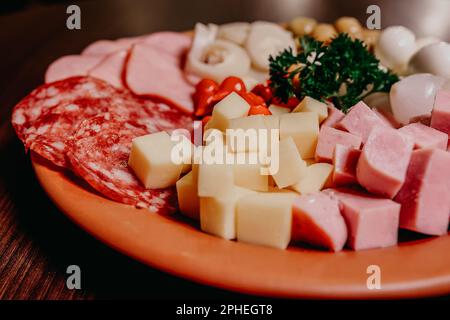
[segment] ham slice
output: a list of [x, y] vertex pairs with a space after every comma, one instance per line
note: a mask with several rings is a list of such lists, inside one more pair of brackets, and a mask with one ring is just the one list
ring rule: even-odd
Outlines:
[[341, 251], [347, 240], [347, 228], [339, 209], [339, 204], [337, 200], [324, 193], [312, 193], [314, 194], [302, 195], [295, 200], [293, 205], [292, 238], [293, 241], [300, 241], [315, 246], [335, 251]]
[[431, 122], [431, 127], [441, 131], [449, 135], [450, 135], [450, 91], [441, 90], [437, 93], [432, 113]]
[[361, 152], [359, 149], [357, 149], [339, 144], [337, 144], [334, 149], [333, 160], [334, 169], [333, 174], [333, 186], [340, 186], [352, 184], [357, 184], [356, 173], [356, 168]]
[[101, 61], [102, 57], [100, 56], [90, 56], [72, 55], [68, 55], [60, 58], [56, 60], [47, 68], [45, 76], [45, 83], [49, 83], [60, 80], [76, 76], [86, 76], [91, 69]]
[[430, 235], [444, 235], [447, 231], [449, 222], [450, 202], [450, 154], [445, 151], [437, 149], [422, 149], [413, 152], [409, 166], [405, 183], [395, 198], [402, 206], [400, 220], [400, 227]]
[[81, 55], [86, 56], [104, 56], [115, 52], [120, 50], [127, 49], [131, 46], [131, 44], [123, 42], [118, 41], [106, 40], [99, 40], [94, 42], [89, 45], [82, 51]]
[[363, 192], [345, 188], [340, 188], [336, 189], [327, 189], [325, 192], [335, 197], [339, 200], [341, 208], [341, 212], [346, 222], [348, 230], [348, 238], [347, 245], [354, 250], [358, 250], [387, 247], [392, 246], [397, 244], [400, 208], [399, 204], [389, 199], [380, 198]]
[[144, 37], [141, 37], [140, 42], [151, 46], [165, 52], [170, 55], [177, 57], [177, 58], [182, 57], [187, 54], [187, 49], [191, 46], [192, 38], [182, 33], [174, 32], [157, 32]]
[[115, 87], [120, 89], [124, 88], [122, 78], [126, 60], [127, 59], [128, 51], [126, 50], [119, 50], [121, 51], [114, 52], [110, 54], [105, 57], [95, 66], [88, 72], [89, 75], [103, 80], [107, 82]]
[[414, 145], [415, 149], [436, 148], [446, 150], [448, 141], [448, 135], [445, 133], [427, 126], [420, 123], [413, 123], [405, 126], [399, 129], [399, 132], [403, 133], [409, 136], [414, 141]]
[[318, 141], [315, 153], [315, 160], [319, 162], [332, 162], [333, 156], [333, 152], [337, 143], [342, 145], [359, 149], [361, 145], [361, 137], [352, 134], [344, 131], [339, 130], [329, 127], [322, 127], [319, 134]]
[[400, 189], [405, 179], [406, 173], [413, 148], [413, 140], [394, 129], [386, 127], [376, 127], [372, 131], [365, 144], [358, 162], [356, 172], [358, 182], [370, 192], [390, 198], [394, 197]]
[[126, 84], [131, 91], [138, 95], [148, 96], [175, 106], [188, 113], [193, 113], [193, 106], [192, 95], [194, 92], [194, 87], [185, 80], [181, 65], [181, 57], [177, 57], [150, 45], [142, 44], [135, 44], [131, 50], [126, 68], [125, 78]]
[[372, 110], [362, 101], [361, 101], [354, 106], [353, 106], [344, 118], [337, 124], [336, 123], [336, 128], [345, 130], [353, 134], [361, 137], [364, 144], [366, 142], [368, 137], [372, 130], [377, 126], [381, 126], [386, 128], [391, 127], [383, 120]]

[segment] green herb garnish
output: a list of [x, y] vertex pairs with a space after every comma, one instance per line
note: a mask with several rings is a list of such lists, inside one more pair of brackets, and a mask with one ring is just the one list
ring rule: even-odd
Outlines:
[[[318, 100], [331, 100], [335, 106], [345, 112], [352, 106], [368, 95], [375, 92], [388, 92], [393, 84], [399, 80], [398, 76], [390, 71], [380, 68], [379, 61], [373, 54], [369, 52], [365, 44], [360, 40], [351, 38], [346, 33], [340, 33], [327, 44], [306, 36], [300, 38], [300, 51], [296, 56], [290, 48], [285, 50], [275, 57], [270, 56], [270, 85], [274, 91], [274, 95], [285, 102], [291, 97], [303, 98], [309, 96]], [[298, 81], [294, 80], [298, 76]]]

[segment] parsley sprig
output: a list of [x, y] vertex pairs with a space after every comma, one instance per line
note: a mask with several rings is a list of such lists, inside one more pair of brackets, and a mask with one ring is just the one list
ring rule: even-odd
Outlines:
[[286, 102], [291, 97], [296, 97], [300, 99], [307, 96], [323, 101], [330, 100], [334, 103], [336, 107], [346, 112], [349, 108], [371, 93], [376, 92], [388, 92], [393, 84], [399, 80], [398, 76], [390, 71], [380, 68], [379, 61], [373, 54], [369, 52], [364, 42], [357, 39], [353, 39], [344, 33], [340, 33], [327, 44], [316, 40], [308, 36], [300, 37], [300, 50], [296, 56], [290, 48], [285, 50], [275, 57], [270, 56], [270, 84], [274, 91], [274, 95]]

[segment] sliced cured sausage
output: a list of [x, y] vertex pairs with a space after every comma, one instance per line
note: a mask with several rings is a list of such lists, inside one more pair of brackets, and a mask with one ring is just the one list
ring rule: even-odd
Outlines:
[[175, 188], [149, 190], [143, 187], [128, 167], [127, 163], [130, 152], [132, 138], [146, 134], [146, 130], [134, 126], [126, 120], [112, 113], [107, 112], [86, 120], [82, 122], [77, 131], [68, 143], [68, 157], [75, 172], [82, 177], [95, 189], [109, 198], [123, 203], [145, 208], [157, 213], [168, 214], [175, 212], [177, 204]]

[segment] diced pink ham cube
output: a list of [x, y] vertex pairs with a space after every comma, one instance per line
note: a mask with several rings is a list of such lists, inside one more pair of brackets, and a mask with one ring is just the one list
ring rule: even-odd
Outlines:
[[319, 132], [318, 141], [316, 149], [315, 156], [316, 161], [327, 162], [332, 162], [333, 156], [333, 152], [336, 144], [339, 144], [359, 149], [361, 145], [361, 137], [344, 131], [339, 130], [329, 127], [322, 127]]
[[377, 116], [384, 121], [387, 126], [394, 128], [396, 128], [396, 129], [401, 127], [401, 125], [395, 118], [392, 113], [389, 112], [381, 109], [373, 108], [372, 111], [377, 114]]
[[358, 182], [371, 193], [381, 195], [392, 199], [400, 189], [405, 179], [406, 173], [413, 148], [413, 141], [407, 136], [400, 133], [395, 129], [383, 127], [374, 128], [362, 150], [357, 166], [356, 174]]
[[357, 182], [356, 175], [356, 169], [357, 163], [361, 153], [361, 150], [339, 144], [338, 143], [335, 147], [333, 159], [334, 170], [333, 171], [333, 186], [340, 186], [358, 183]]
[[335, 197], [339, 200], [341, 207], [341, 212], [346, 222], [348, 231], [348, 238], [347, 245], [354, 250], [389, 247], [397, 244], [400, 208], [399, 204], [389, 199], [380, 198], [363, 192], [345, 188], [340, 188], [336, 189], [328, 189], [324, 191]]
[[442, 235], [446, 233], [448, 228], [450, 208], [450, 154], [445, 151], [437, 149], [421, 149], [413, 152], [408, 169], [405, 183], [395, 198], [402, 206], [400, 220], [401, 227], [425, 234], [432, 235]]
[[432, 148], [436, 148], [446, 150], [448, 141], [448, 135], [445, 133], [420, 123], [413, 123], [405, 126], [399, 129], [398, 128], [399, 132], [409, 135], [413, 139], [414, 143], [414, 147], [417, 149]]
[[323, 121], [322, 126], [323, 127], [333, 127], [344, 118], [345, 114], [340, 110], [333, 106], [333, 104], [329, 103], [328, 106], [328, 117]]
[[436, 95], [435, 101], [432, 113], [431, 122], [431, 127], [441, 131], [449, 135], [450, 135], [450, 91], [440, 90]]
[[293, 209], [292, 236], [292, 241], [300, 241], [315, 246], [328, 249], [332, 251], [341, 251], [347, 240], [347, 228], [344, 219], [341, 214], [339, 208], [339, 202], [335, 199], [324, 193], [311, 193], [313, 194], [302, 195], [294, 201]]
[[349, 132], [362, 138], [363, 143], [365, 143], [370, 133], [375, 127], [380, 126], [388, 128], [389, 126], [373, 111], [362, 101], [353, 106], [347, 114], [336, 126], [336, 128], [345, 130]]

